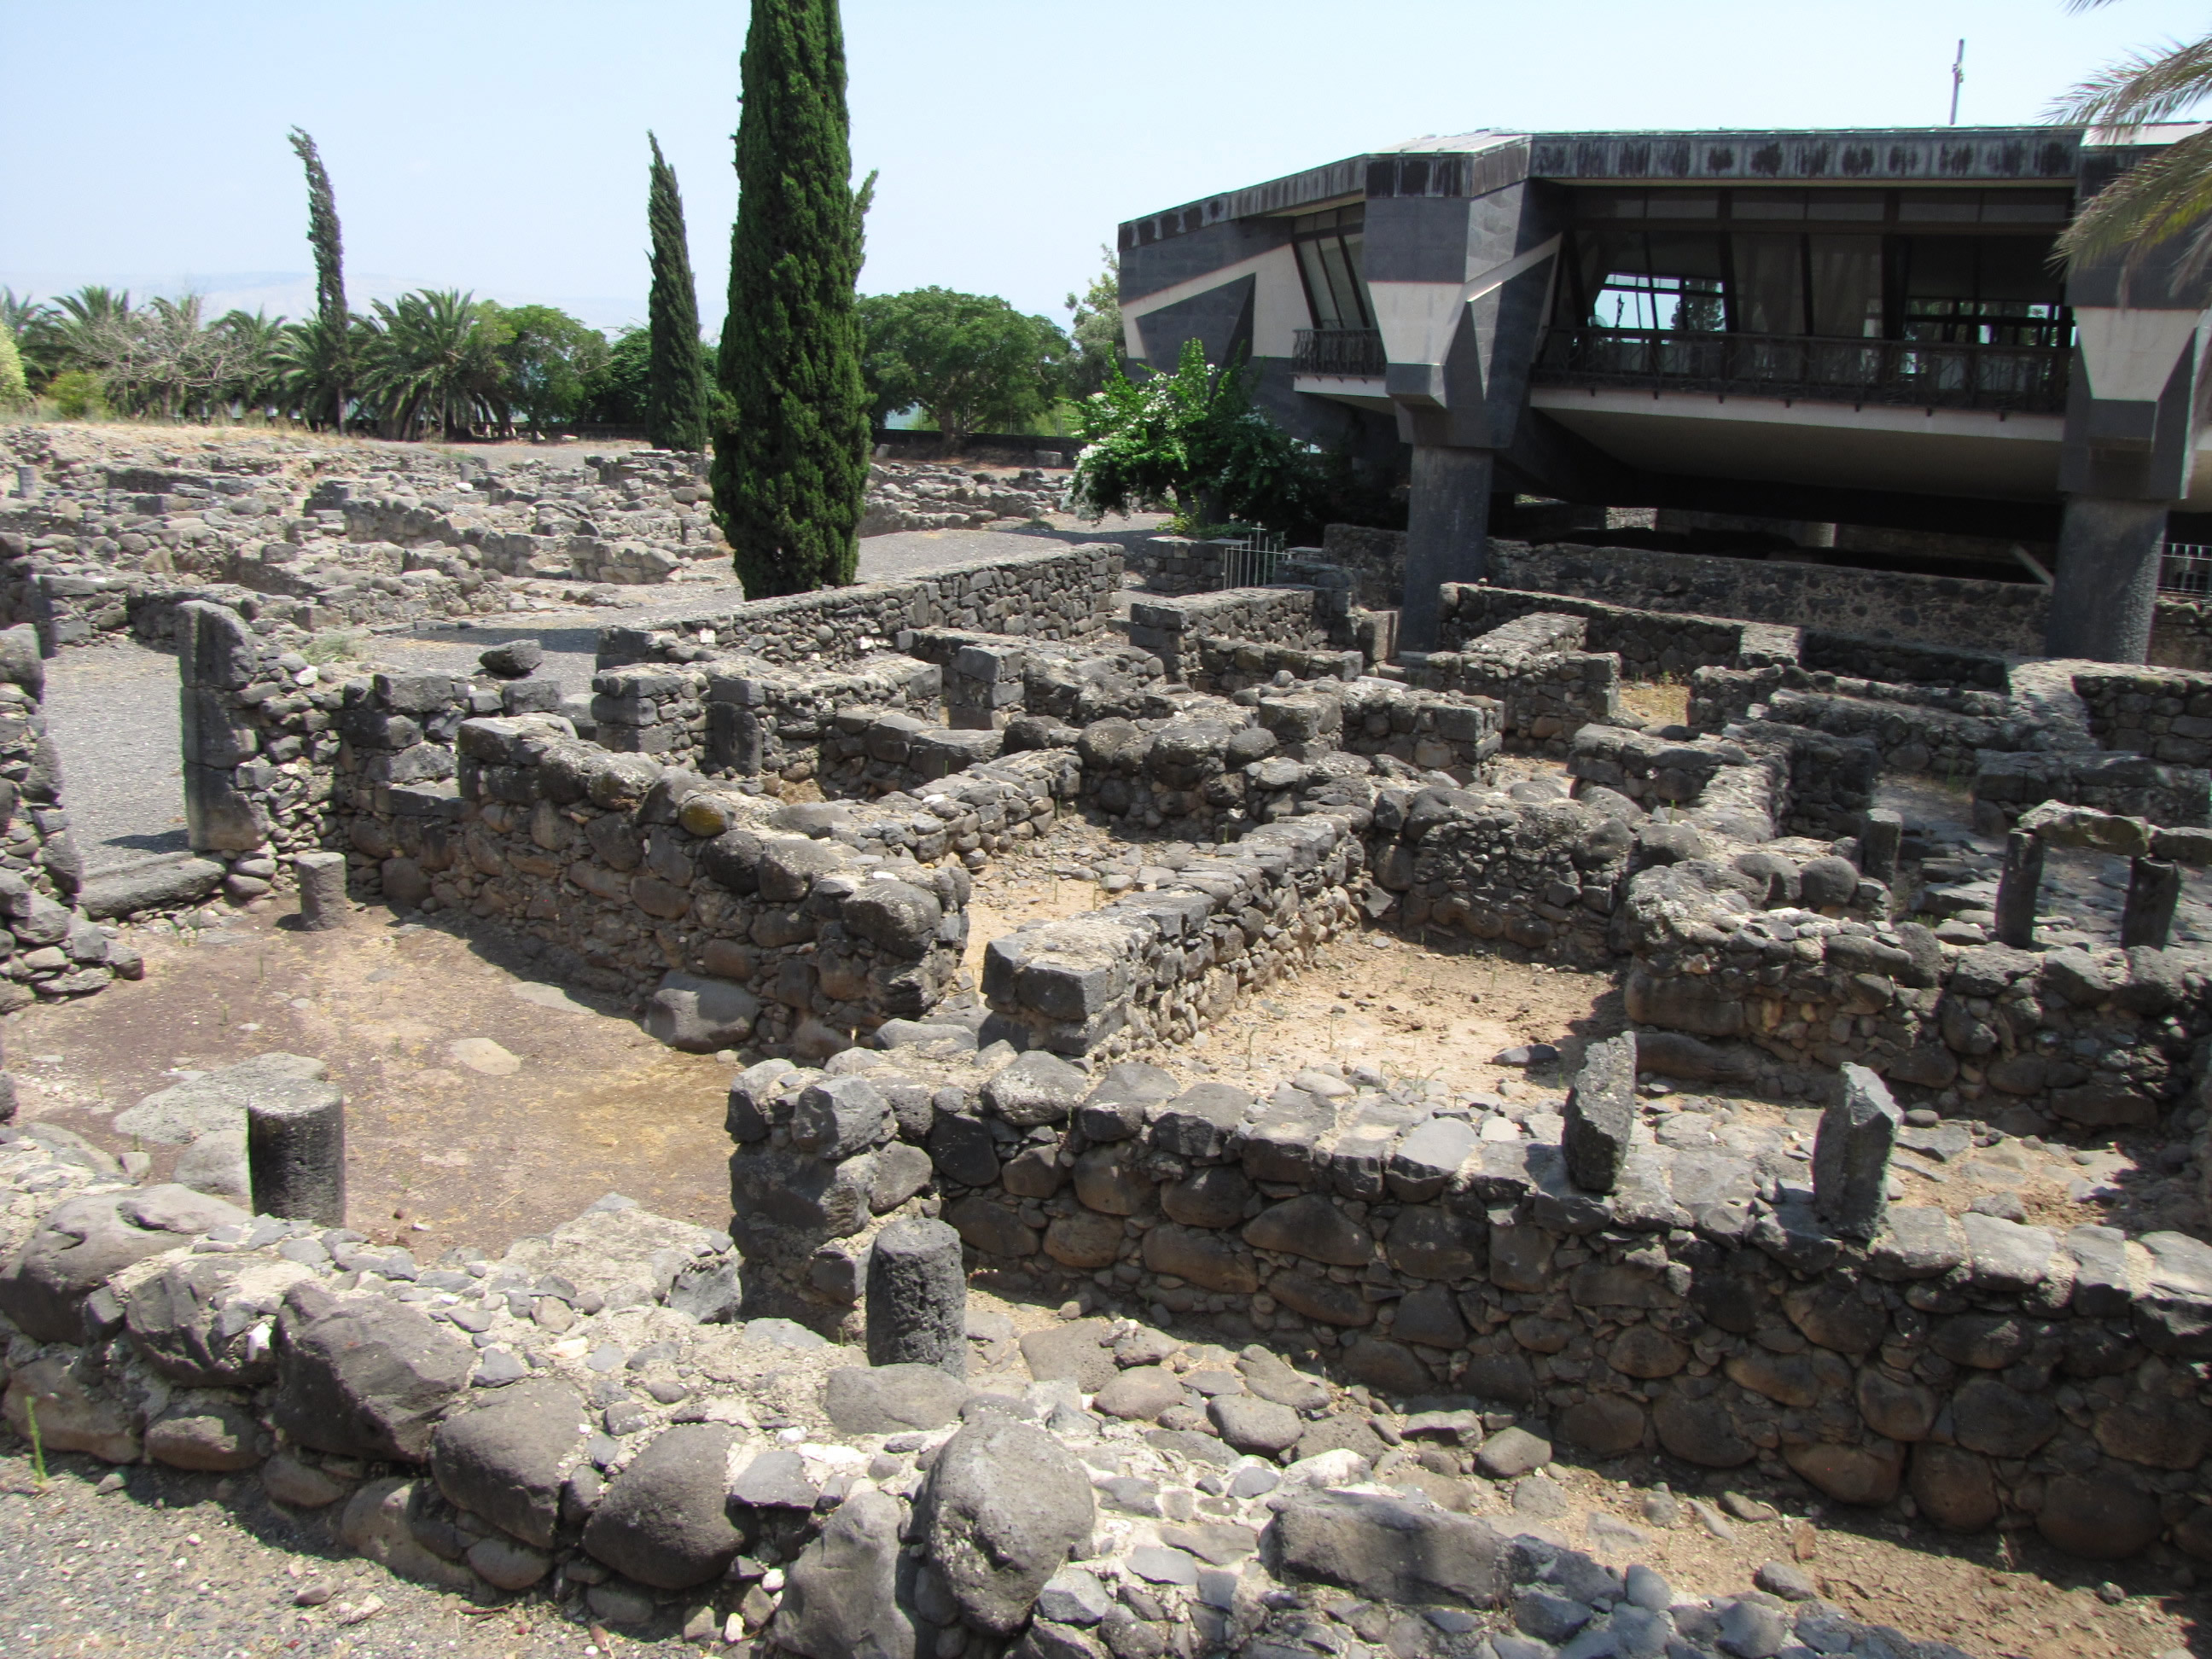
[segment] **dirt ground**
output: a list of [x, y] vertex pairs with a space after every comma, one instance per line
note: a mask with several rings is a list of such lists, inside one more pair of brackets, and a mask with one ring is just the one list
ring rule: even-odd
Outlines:
[[[1642, 1561], [1673, 1583], [1708, 1594], [1741, 1592], [1765, 1561], [1797, 1561], [1814, 1578], [1822, 1596], [1856, 1620], [1897, 1626], [1913, 1638], [1942, 1639], [1990, 1659], [2148, 1659], [2168, 1653], [2212, 1654], [2212, 1598], [2197, 1591], [2192, 1569], [2142, 1559], [2125, 1564], [2093, 1564], [2052, 1551], [2033, 1532], [1956, 1536], [1839, 1507], [1810, 1504], [1802, 1486], [1762, 1486], [1739, 1474], [1714, 1474], [1693, 1486], [1677, 1484], [1683, 1512], [1672, 1527], [1655, 1524], [1644, 1508], [1664, 1479], [1654, 1459], [1636, 1459], [1596, 1470], [1554, 1465], [1548, 1474], [1564, 1492], [1571, 1514], [1553, 1523], [1573, 1543], [1617, 1565]], [[1720, 1508], [1729, 1490], [1765, 1503], [1775, 1518], [1747, 1522]], [[1734, 1536], [1719, 1538], [1698, 1517], [1692, 1501], [1702, 1502]], [[1599, 1515], [1634, 1527], [1642, 1537], [1588, 1524]]]
[[[659, 1212], [719, 1228], [729, 1220], [723, 1118], [730, 1067], [655, 1043], [614, 1003], [526, 979], [465, 939], [430, 927], [400, 925], [382, 907], [358, 910], [351, 929], [307, 934], [288, 926], [289, 900], [258, 914], [239, 913], [193, 940], [157, 929], [137, 930], [148, 964], [143, 982], [115, 984], [94, 1000], [28, 1010], [11, 1021], [9, 1051], [25, 1117], [50, 1118], [116, 1152], [131, 1149], [107, 1120], [186, 1070], [204, 1070], [276, 1048], [322, 1058], [349, 1098], [349, 1210], [353, 1226], [432, 1256], [459, 1243], [496, 1252], [514, 1237], [558, 1224], [612, 1189]], [[159, 1176], [179, 1149], [146, 1146]]]

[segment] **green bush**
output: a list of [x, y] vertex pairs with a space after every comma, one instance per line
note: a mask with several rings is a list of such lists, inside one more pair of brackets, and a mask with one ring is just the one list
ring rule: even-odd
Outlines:
[[29, 394], [21, 358], [12, 335], [0, 329], [0, 409], [17, 408], [27, 401]]
[[48, 385], [46, 394], [59, 417], [70, 420], [94, 418], [108, 412], [99, 379], [84, 369], [72, 369], [58, 375]]

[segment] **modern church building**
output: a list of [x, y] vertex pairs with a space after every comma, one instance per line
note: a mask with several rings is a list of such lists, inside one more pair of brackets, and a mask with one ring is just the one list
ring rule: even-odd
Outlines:
[[2056, 544], [2055, 653], [2141, 657], [2166, 540], [2211, 540], [2212, 485], [2203, 279], [2176, 278], [2177, 253], [2136, 268], [2061, 271], [2052, 246], [2079, 203], [2150, 151], [2200, 127], [2168, 125], [2116, 136], [2071, 128], [1769, 132], [1474, 133], [1419, 140], [1208, 198], [1120, 226], [1120, 283], [1127, 354], [1164, 368], [1195, 337], [1217, 364], [1247, 353], [1261, 404], [1301, 437], [1407, 468], [1411, 491], [1403, 640], [1418, 647], [1433, 640], [1437, 582], [1480, 579], [1493, 495]]

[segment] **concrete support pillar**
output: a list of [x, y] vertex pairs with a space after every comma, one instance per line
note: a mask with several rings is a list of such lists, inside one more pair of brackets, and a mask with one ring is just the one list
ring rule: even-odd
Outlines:
[[1399, 633], [1401, 649], [1425, 651], [1437, 649], [1440, 614], [1438, 587], [1445, 582], [1480, 582], [1486, 574], [1486, 530], [1495, 454], [1488, 450], [1417, 444], [1413, 446], [1405, 582]]
[[2063, 511], [2045, 640], [2046, 655], [2137, 664], [2147, 660], [2155, 602], [2160, 553], [2166, 538], [2167, 503], [2069, 496]]
[[869, 1364], [910, 1363], [935, 1366], [963, 1377], [967, 1369], [966, 1292], [962, 1241], [958, 1233], [942, 1220], [907, 1217], [890, 1224], [877, 1237], [868, 1259], [866, 1282], [866, 1321]]

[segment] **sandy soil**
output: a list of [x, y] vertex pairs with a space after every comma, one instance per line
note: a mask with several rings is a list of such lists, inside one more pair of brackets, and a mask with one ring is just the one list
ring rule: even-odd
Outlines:
[[[118, 1152], [131, 1148], [107, 1120], [186, 1069], [203, 1070], [275, 1048], [321, 1057], [349, 1096], [349, 1211], [354, 1226], [434, 1255], [462, 1242], [495, 1251], [518, 1235], [556, 1225], [613, 1189], [661, 1212], [720, 1228], [728, 1221], [723, 1121], [729, 1066], [661, 1048], [612, 1003], [526, 980], [483, 947], [430, 927], [398, 925], [385, 909], [362, 909], [349, 931], [301, 934], [274, 909], [235, 915], [194, 943], [156, 929], [140, 930], [148, 975], [81, 1003], [31, 1009], [14, 1019], [9, 1047], [26, 1117], [48, 1117]], [[179, 1149], [148, 1146], [160, 1175]], [[489, 1038], [505, 1055], [453, 1047]]]

